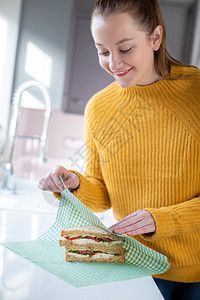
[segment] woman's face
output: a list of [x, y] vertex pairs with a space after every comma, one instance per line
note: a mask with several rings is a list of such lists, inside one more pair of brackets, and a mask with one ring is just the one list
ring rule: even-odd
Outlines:
[[154, 64], [154, 50], [158, 50], [153, 39], [147, 38], [147, 34], [143, 31], [139, 30], [134, 21], [128, 13], [120, 13], [118, 14], [112, 14], [107, 17], [97, 16], [93, 19], [92, 28], [92, 33], [95, 43], [95, 45], [98, 50], [99, 62], [102, 68], [104, 69], [113, 76], [122, 88], [127, 88], [136, 85], [148, 85], [159, 79], [159, 76], [156, 74]]

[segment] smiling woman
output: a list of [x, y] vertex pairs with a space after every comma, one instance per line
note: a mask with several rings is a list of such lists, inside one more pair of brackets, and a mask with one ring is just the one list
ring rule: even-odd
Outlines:
[[[97, 55], [93, 40], [89, 30], [90, 24], [90, 19], [92, 8], [95, 2], [94, 0], [84, 1], [84, 5], [80, 0], [75, 0], [76, 5], [73, 15], [74, 22], [71, 28], [70, 44], [70, 48], [67, 54], [69, 58], [68, 62], [65, 83], [66, 81], [63, 103], [63, 108], [65, 112], [76, 114], [83, 114], [85, 106], [90, 98], [98, 91], [108, 85], [114, 80], [114, 76], [109, 76], [109, 73], [105, 73], [98, 65]], [[196, 53], [196, 55], [199, 48], [198, 43], [199, 37], [197, 27], [200, 14], [199, 14], [197, 6], [197, 0], [160, 0], [160, 4], [165, 18], [167, 30], [167, 43], [169, 52], [177, 59], [188, 64], [198, 66], [198, 60], [193, 57], [193, 49]], [[162, 61], [160, 65], [164, 65]]]
[[[137, 44], [137, 39], [142, 47], [141, 40], [143, 32], [143, 41], [148, 42], [148, 46], [152, 48], [154, 52], [154, 58], [153, 56], [155, 70], [157, 74], [162, 77], [169, 77], [171, 64], [179, 64], [179, 62], [169, 55], [166, 44], [167, 42], [166, 25], [162, 13], [161, 13], [158, 1], [148, 1], [144, 2], [132, 1], [121, 1], [121, 3], [112, 2], [112, 4], [103, 2], [99, 5], [97, 4], [94, 9], [92, 14], [91, 25], [91, 30], [95, 25], [94, 20], [98, 29], [98, 23], [103, 21], [105, 17], [108, 25], [110, 20], [114, 15], [116, 24], [112, 23], [113, 27], [106, 28], [106, 33], [114, 38], [112, 33], [110, 32], [116, 25], [120, 33], [123, 35], [123, 27], [126, 26], [126, 30], [124, 35], [132, 35], [132, 39], [131, 37], [130, 40], [136, 39], [135, 43]], [[133, 44], [124, 51], [127, 53], [136, 47]], [[129, 40], [128, 37], [117, 42], [116, 45], [120, 44], [124, 40]], [[133, 24], [135, 29], [137, 32], [133, 32]], [[152, 50], [150, 53], [146, 53], [147, 55], [152, 54]], [[143, 52], [143, 47], [139, 50]], [[94, 32], [93, 34], [94, 40], [95, 40]], [[141, 55], [144, 59], [145, 55]], [[98, 34], [97, 30], [95, 34]], [[137, 35], [134, 38], [133, 35]], [[128, 25], [123, 25], [126, 23]], [[103, 27], [100, 28], [103, 30]], [[143, 45], [146, 49], [145, 45]], [[121, 52], [123, 53], [123, 49]]]
[[161, 75], [157, 74], [154, 65], [154, 51], [158, 50], [161, 44], [163, 31], [160, 25], [156, 27], [150, 37], [148, 39], [146, 32], [138, 30], [138, 25], [133, 23], [132, 17], [127, 13], [121, 13], [117, 15], [113, 14], [106, 17], [98, 15], [93, 19], [91, 28], [95, 44], [98, 50], [99, 60], [101, 67], [113, 76], [121, 87], [125, 88], [130, 87], [133, 85], [144, 85], [149, 84], [161, 79]]
[[[98, 52], [99, 62], [102, 68], [115, 78], [115, 82], [111, 84], [93, 96], [89, 101], [85, 110], [85, 133], [87, 154], [86, 159], [86, 169], [84, 175], [74, 170], [67, 170], [59, 165], [39, 181], [39, 187], [43, 190], [48, 190], [58, 194], [63, 190], [59, 177], [62, 177], [66, 187], [93, 212], [102, 212], [112, 207], [114, 215], [118, 222], [111, 226], [110, 230], [116, 233], [129, 235], [148, 247], [164, 254], [168, 257], [171, 267], [166, 273], [153, 276], [160, 279], [158, 284], [166, 300], [172, 299], [174, 293], [181, 298], [183, 294], [188, 299], [197, 300], [200, 292], [199, 255], [198, 243], [200, 236], [200, 124], [200, 72], [197, 68], [183, 65], [170, 56], [166, 47], [166, 28], [157, 0], [98, 0], [93, 10], [91, 26], [92, 35]], [[170, 295], [162, 287], [166, 281]], [[187, 295], [184, 289], [187, 281]], [[172, 282], [179, 282], [178, 286]]]

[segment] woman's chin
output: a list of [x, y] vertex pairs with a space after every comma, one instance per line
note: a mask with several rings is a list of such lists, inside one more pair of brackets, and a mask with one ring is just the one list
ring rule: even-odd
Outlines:
[[135, 85], [137, 84], [133, 82], [123, 82], [119, 80], [117, 80], [118, 83], [121, 88], [129, 88]]

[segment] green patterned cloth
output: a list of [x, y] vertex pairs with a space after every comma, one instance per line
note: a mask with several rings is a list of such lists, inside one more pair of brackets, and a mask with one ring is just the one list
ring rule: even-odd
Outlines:
[[20, 242], [14, 242], [0, 243], [5, 247], [19, 254], [61, 279], [72, 285], [77, 287], [97, 284], [146, 276], [163, 273], [167, 271], [170, 266], [168, 262], [167, 257], [143, 245], [134, 239], [129, 237], [124, 236], [124, 241], [123, 241], [126, 252], [126, 263], [122, 263], [70, 262], [66, 262], [64, 259], [65, 247], [59, 247], [59, 242], [61, 230], [65, 228], [69, 228], [87, 225], [97, 225], [108, 230], [95, 214], [94, 214], [67, 189], [65, 188], [61, 195], [60, 202], [55, 222], [49, 230], [41, 236], [35, 240]]

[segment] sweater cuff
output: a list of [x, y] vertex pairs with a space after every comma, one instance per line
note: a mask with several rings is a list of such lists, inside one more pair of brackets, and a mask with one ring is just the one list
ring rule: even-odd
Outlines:
[[73, 170], [67, 170], [74, 173], [79, 177], [79, 186], [71, 192], [78, 198], [77, 195], [82, 192], [82, 189], [84, 189], [84, 179], [85, 179], [83, 175], [77, 171]]
[[53, 196], [58, 199], [60, 200], [61, 196], [61, 193], [58, 193], [52, 192]]
[[[58, 199], [62, 198], [61, 197], [61, 193], [58, 193], [52, 192], [53, 196]], [[81, 175], [80, 173], [73, 170], [68, 170], [78, 175], [79, 176], [79, 180]], [[80, 186], [80, 183], [79, 181], [79, 186], [75, 189], [74, 190], [70, 190], [73, 194], [75, 190], [76, 191]]]
[[175, 231], [174, 223], [172, 215], [170, 213], [167, 208], [164, 207], [156, 209], [148, 208], [143, 209], [149, 211], [152, 215], [155, 221], [156, 225], [156, 231], [155, 233], [151, 235], [147, 234], [141, 235], [141, 236], [144, 240], [151, 241], [164, 238], [167, 238], [173, 235]]
[[108, 197], [106, 189], [102, 189], [102, 185], [97, 179], [94, 183], [94, 179], [90, 180], [80, 173], [76, 171], [72, 170], [68, 170], [78, 175], [80, 180], [79, 187], [75, 190], [71, 192], [85, 205], [93, 212], [103, 212], [110, 208], [111, 206], [110, 201]]

